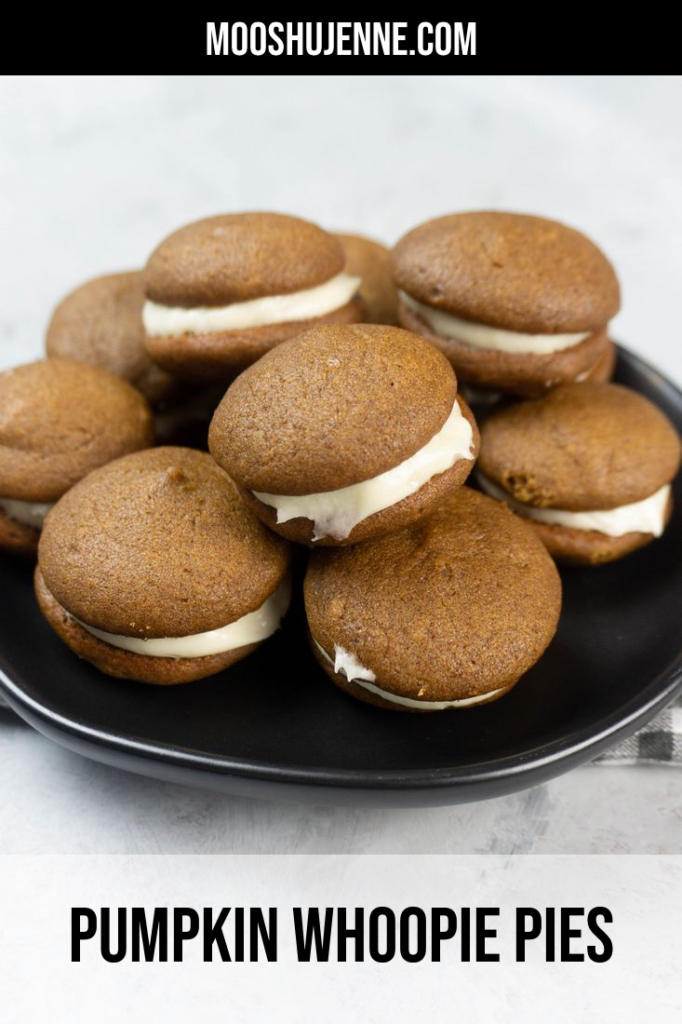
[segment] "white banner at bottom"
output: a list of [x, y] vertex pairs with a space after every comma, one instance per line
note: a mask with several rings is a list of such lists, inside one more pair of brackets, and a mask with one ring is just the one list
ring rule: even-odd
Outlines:
[[0, 859], [0, 1018], [4, 1022], [80, 1022], [195, 1021], [207, 1017], [244, 1024], [403, 1020], [454, 1021], [460, 1016], [477, 1024], [514, 1020], [575, 1024], [576, 1019], [631, 1022], [678, 1018], [682, 1007], [682, 856], [211, 856], [7, 856]]

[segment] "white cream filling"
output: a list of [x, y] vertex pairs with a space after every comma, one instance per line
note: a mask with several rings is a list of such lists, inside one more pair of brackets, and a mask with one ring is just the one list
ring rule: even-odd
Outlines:
[[594, 531], [613, 537], [617, 537], [632, 532], [646, 533], [658, 537], [662, 535], [665, 525], [665, 514], [671, 490], [670, 485], [665, 485], [653, 494], [640, 501], [606, 510], [568, 511], [551, 508], [537, 508], [518, 501], [478, 470], [477, 479], [482, 488], [492, 497], [507, 503], [512, 510], [522, 516], [550, 525], [560, 525], [575, 529]]
[[346, 539], [358, 523], [370, 516], [397, 503], [417, 491], [434, 476], [447, 470], [461, 459], [472, 460], [473, 430], [456, 401], [452, 412], [440, 430], [423, 448], [399, 465], [373, 478], [332, 491], [298, 496], [288, 496], [254, 491], [255, 498], [277, 510], [277, 524], [301, 517], [312, 521], [314, 525], [313, 541], [329, 536], [337, 540]]
[[40, 530], [48, 513], [53, 507], [53, 503], [38, 503], [5, 498], [0, 498], [0, 508], [9, 517], [17, 522]]
[[322, 284], [306, 290], [285, 295], [273, 295], [218, 307], [170, 307], [150, 301], [145, 302], [142, 315], [144, 327], [148, 337], [171, 337], [191, 333], [212, 333], [253, 328], [273, 324], [305, 320], [325, 315], [347, 304], [357, 292], [361, 282], [361, 278], [341, 273]]
[[529, 334], [506, 330], [460, 318], [441, 310], [418, 301], [408, 294], [401, 291], [400, 296], [407, 306], [416, 312], [438, 334], [444, 337], [463, 342], [473, 347], [511, 353], [544, 355], [563, 350], [578, 344], [593, 332], [554, 334]]
[[291, 594], [291, 584], [288, 577], [259, 608], [224, 626], [207, 632], [181, 637], [155, 638], [145, 639], [108, 633], [76, 619], [82, 626], [96, 637], [113, 646], [130, 652], [152, 657], [179, 658], [198, 658], [226, 652], [265, 640], [276, 631], [289, 606]]
[[363, 666], [355, 656], [339, 645], [335, 643], [335, 656], [333, 660], [313, 636], [315, 645], [326, 660], [333, 666], [336, 673], [343, 673], [349, 682], [353, 682], [387, 701], [411, 708], [422, 710], [436, 711], [451, 708], [471, 706], [488, 700], [494, 696], [502, 693], [505, 688], [499, 688], [477, 696], [449, 701], [426, 701], [400, 696], [385, 690], [375, 684], [376, 676], [371, 670]]
[[[371, 683], [376, 682], [376, 675], [372, 670], [367, 668], [358, 660], [356, 656], [339, 645], [335, 643], [334, 671], [337, 673], [343, 673], [349, 681], [357, 681]], [[325, 651], [324, 652], [318, 643], [317, 645], [331, 664], [331, 660]]]

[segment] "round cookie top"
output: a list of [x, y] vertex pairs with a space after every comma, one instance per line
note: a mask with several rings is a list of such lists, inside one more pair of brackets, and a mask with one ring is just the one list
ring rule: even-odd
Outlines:
[[360, 294], [367, 307], [367, 321], [382, 324], [397, 324], [398, 320], [397, 312], [398, 302], [397, 292], [390, 273], [388, 248], [380, 243], [363, 236], [343, 234], [335, 235], [343, 246], [346, 256], [346, 272], [361, 278]]
[[209, 430], [209, 449], [218, 463], [241, 485], [254, 491], [288, 495], [314, 494], [333, 490], [373, 478], [411, 457], [439, 431], [452, 411], [458, 385], [450, 364], [438, 350], [414, 334], [395, 327], [356, 324], [317, 327], [277, 347], [236, 379], [219, 405]]
[[143, 342], [142, 309], [144, 302], [142, 273], [133, 271], [102, 276], [85, 283], [66, 296], [55, 309], [47, 330], [46, 351], [48, 356], [56, 358], [69, 358], [110, 371], [132, 383], [154, 404], [176, 391], [177, 386], [172, 377], [153, 363], [146, 354]]
[[211, 217], [180, 228], [161, 242], [151, 255], [144, 272], [145, 294], [151, 301], [170, 306], [198, 306], [225, 305], [273, 295], [283, 295], [310, 289], [327, 281], [342, 271], [346, 262], [341, 242], [314, 224], [295, 217], [272, 213], [240, 213]]
[[586, 382], [558, 387], [542, 398], [517, 404], [493, 414], [482, 425], [479, 470], [519, 501], [537, 507], [549, 507], [572, 511], [609, 509], [639, 501], [653, 494], [675, 476], [680, 464], [680, 439], [674, 427], [663, 413], [643, 396], [619, 385]]
[[124, 380], [104, 370], [71, 360], [49, 359], [19, 366], [0, 373], [0, 496], [33, 502], [53, 502], [92, 470], [120, 456], [148, 447], [153, 441], [153, 424], [149, 406], [142, 394]]
[[167, 446], [133, 454], [101, 468], [68, 492], [48, 515], [39, 546], [39, 562], [47, 587], [64, 608], [81, 621], [113, 634], [144, 637], [187, 636], [219, 628], [260, 607], [285, 577], [289, 564], [289, 545], [263, 527], [244, 505], [234, 484], [205, 452]]
[[613, 317], [620, 307], [619, 285], [612, 266], [599, 248], [581, 233], [558, 222], [535, 216], [489, 211], [454, 214], [435, 219], [413, 229], [398, 242], [391, 255], [392, 274], [399, 287], [417, 300], [465, 319], [513, 331], [536, 334], [585, 332], [600, 329]]
[[337, 644], [375, 673], [377, 685], [399, 695], [424, 700], [444, 700], [481, 694], [511, 684], [539, 658], [555, 631], [561, 606], [561, 584], [555, 565], [532, 530], [503, 505], [463, 486], [430, 516], [380, 540], [341, 549], [314, 550], [305, 581], [306, 612], [312, 636], [332, 658]]

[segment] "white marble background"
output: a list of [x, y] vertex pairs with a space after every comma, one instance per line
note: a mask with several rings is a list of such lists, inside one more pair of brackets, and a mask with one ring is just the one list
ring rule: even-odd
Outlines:
[[[0, 202], [3, 248], [0, 258], [0, 367], [39, 356], [49, 310], [65, 290], [97, 273], [139, 266], [160, 238], [181, 223], [222, 210], [267, 208], [305, 215], [332, 228], [362, 231], [391, 242], [417, 222], [448, 211], [494, 206], [555, 216], [587, 231], [613, 257], [622, 280], [626, 304], [617, 322], [617, 337], [682, 381], [679, 301], [682, 257], [682, 78], [497, 78], [411, 78], [6, 78], [0, 81]], [[238, 800], [138, 778], [86, 761], [49, 743], [7, 714], [0, 718], [0, 852], [661, 852], [682, 850], [682, 769], [583, 768], [540, 788], [500, 800], [454, 808], [401, 811], [303, 808]]]

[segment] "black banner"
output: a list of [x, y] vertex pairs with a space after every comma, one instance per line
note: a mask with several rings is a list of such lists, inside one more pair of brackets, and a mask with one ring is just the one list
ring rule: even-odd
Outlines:
[[369, 20], [364, 5], [357, 20], [313, 21], [293, 12], [289, 21], [254, 19], [251, 4], [241, 12], [233, 5], [212, 5], [200, 14], [194, 6], [185, 17], [176, 13], [145, 15], [114, 8], [90, 17], [63, 14], [36, 20], [31, 11], [13, 13], [11, 30], [4, 32], [4, 69], [21, 73], [71, 73], [332, 74], [506, 74], [518, 72], [547, 74], [661, 72], [674, 69], [673, 34], [657, 34], [651, 44], [637, 18], [603, 18], [597, 13], [573, 9], [522, 13], [494, 15], [487, 4], [480, 19], [470, 7], [461, 11], [445, 5], [423, 8], [417, 17], [391, 21]]

